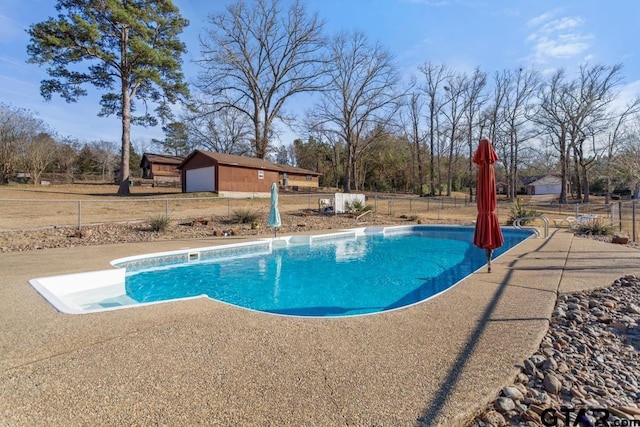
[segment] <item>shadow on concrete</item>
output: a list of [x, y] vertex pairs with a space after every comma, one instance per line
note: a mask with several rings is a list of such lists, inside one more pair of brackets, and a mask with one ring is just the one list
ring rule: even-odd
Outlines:
[[[492, 319], [492, 316], [503, 294], [508, 287], [509, 283], [519, 259], [530, 256], [532, 252], [521, 254], [521, 255], [509, 264], [509, 269], [504, 279], [500, 284], [494, 295], [488, 304], [470, 338], [462, 349], [446, 377], [430, 404], [416, 420], [416, 426], [423, 427], [434, 425], [443, 409], [451, 393], [452, 393], [467, 362], [473, 353], [485, 329], [490, 322], [500, 321], [525, 320], [541, 320], [550, 321], [547, 317], [540, 319]], [[548, 240], [533, 251], [537, 252], [546, 246]], [[540, 291], [547, 292], [545, 289]]]

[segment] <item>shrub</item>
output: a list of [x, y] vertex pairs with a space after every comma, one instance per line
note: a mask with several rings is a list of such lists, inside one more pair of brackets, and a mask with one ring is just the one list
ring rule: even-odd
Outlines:
[[600, 219], [596, 219], [587, 223], [582, 223], [578, 225], [578, 232], [583, 234], [596, 235], [608, 235], [612, 234], [613, 230], [612, 226], [606, 224]]
[[362, 201], [358, 200], [354, 200], [352, 203], [346, 202], [345, 203], [345, 210], [350, 213], [359, 214], [372, 209], [370, 206], [365, 205]]
[[419, 219], [418, 215], [413, 214], [409, 215], [403, 214], [399, 216], [399, 218], [404, 219], [410, 221], [415, 221]]
[[[541, 214], [533, 208], [528, 208], [522, 203], [520, 199], [516, 199], [514, 203], [511, 208], [511, 214], [508, 221], [508, 225], [512, 225], [516, 219], [524, 217], [529, 217], [538, 216]], [[534, 220], [526, 220], [520, 223], [523, 225], [530, 224]]]
[[258, 218], [258, 211], [253, 211], [249, 209], [238, 209], [233, 212], [232, 220], [237, 223], [246, 224], [255, 222]]
[[168, 226], [170, 222], [170, 220], [168, 216], [160, 215], [161, 216], [152, 217], [149, 221], [150, 226], [153, 231], [156, 232], [161, 232], [165, 230]]

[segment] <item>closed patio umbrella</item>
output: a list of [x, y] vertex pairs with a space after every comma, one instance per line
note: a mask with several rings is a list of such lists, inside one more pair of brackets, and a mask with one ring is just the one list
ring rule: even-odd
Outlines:
[[274, 182], [271, 187], [271, 206], [269, 215], [267, 225], [274, 228], [274, 236], [278, 237], [277, 236], [277, 228], [281, 226], [281, 220], [278, 208], [278, 197], [277, 184]]
[[488, 272], [491, 272], [491, 258], [494, 250], [502, 245], [504, 241], [496, 211], [497, 203], [496, 185], [494, 168], [493, 164], [499, 159], [489, 139], [487, 138], [481, 138], [478, 148], [473, 158], [473, 162], [477, 164], [478, 168], [476, 197], [478, 213], [476, 223], [473, 243], [478, 247], [485, 250], [487, 258]]

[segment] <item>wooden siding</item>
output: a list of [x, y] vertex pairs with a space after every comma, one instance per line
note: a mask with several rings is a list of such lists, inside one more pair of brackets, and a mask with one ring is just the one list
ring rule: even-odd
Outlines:
[[[247, 192], [266, 193], [270, 192], [272, 182], [278, 182], [279, 176], [278, 172], [265, 170], [222, 165], [218, 166], [218, 174], [217, 176], [219, 185], [217, 188], [221, 191]], [[265, 176], [261, 179], [258, 178], [258, 171], [262, 171]]]
[[[264, 160], [260, 159], [196, 150], [185, 159], [180, 166], [182, 179], [182, 191], [186, 193], [186, 171], [201, 168], [216, 167], [215, 180], [215, 190], [220, 193], [256, 193], [269, 194], [273, 182], [284, 185], [284, 174], [287, 173], [287, 188], [297, 187], [310, 188], [319, 188], [319, 173], [289, 166], [277, 165]], [[308, 175], [312, 179], [307, 179]]]
[[[319, 176], [311, 176], [311, 180], [307, 180], [307, 174], [299, 175], [297, 174], [287, 173], [287, 187], [292, 187], [296, 186], [301, 187], [315, 187], [315, 188], [319, 187]], [[280, 183], [284, 185], [283, 181], [283, 177], [281, 175], [280, 179]]]

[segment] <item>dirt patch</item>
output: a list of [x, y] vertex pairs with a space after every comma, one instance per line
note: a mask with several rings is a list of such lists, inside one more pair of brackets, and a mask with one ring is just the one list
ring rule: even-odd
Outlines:
[[[258, 228], [252, 228], [251, 224], [239, 224], [223, 218], [213, 217], [172, 220], [164, 231], [153, 231], [149, 222], [121, 223], [107, 223], [83, 227], [79, 230], [75, 227], [54, 227], [35, 230], [0, 231], [0, 252], [26, 251], [39, 249], [98, 245], [119, 243], [182, 239], [192, 239], [218, 237], [223, 240], [229, 236], [264, 237], [274, 237], [275, 230], [267, 226], [266, 215], [258, 218]], [[344, 215], [320, 215], [316, 213], [307, 214], [307, 210], [298, 212], [281, 214], [282, 226], [278, 228], [278, 235], [286, 235], [324, 230], [333, 230], [375, 225], [404, 224], [416, 224], [416, 222], [401, 218], [394, 220], [387, 218], [370, 218], [366, 221], [361, 222], [350, 216]]]

